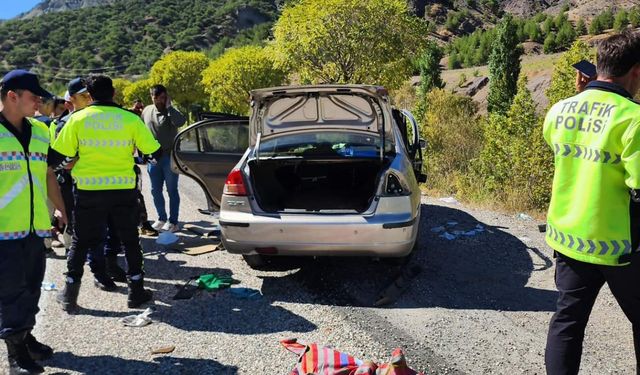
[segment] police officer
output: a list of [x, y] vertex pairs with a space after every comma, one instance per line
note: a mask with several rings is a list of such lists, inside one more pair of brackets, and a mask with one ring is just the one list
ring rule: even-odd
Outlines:
[[[75, 184], [74, 236], [68, 257], [65, 287], [57, 299], [65, 311], [72, 312], [77, 308], [77, 301], [84, 264], [89, 249], [97, 249], [106, 236], [108, 218], [112, 216], [114, 226], [123, 244], [128, 267], [128, 282], [129, 286], [128, 305], [132, 309], [152, 299], [152, 292], [143, 288], [143, 258], [137, 228], [137, 205], [132, 152], [137, 148], [154, 162], [159, 155], [160, 145], [137, 115], [124, 109], [113, 103], [114, 90], [111, 78], [96, 74], [86, 79], [87, 90], [95, 102], [71, 116], [54, 143], [53, 148], [68, 157], [67, 163], [77, 155], [78, 159], [71, 173]], [[97, 259], [91, 259], [97, 269], [100, 263]], [[93, 251], [92, 256], [99, 256], [98, 251]]]
[[580, 366], [584, 333], [591, 311], [601, 287], [606, 283], [632, 325], [636, 360], [640, 359], [640, 180], [640, 105], [633, 101], [633, 96], [640, 87], [640, 38], [637, 33], [625, 32], [610, 37], [599, 44], [597, 56], [597, 79], [587, 84], [584, 91], [575, 96], [556, 103], [547, 114], [544, 125], [544, 138], [555, 152], [555, 172], [548, 216], [547, 242], [556, 252], [556, 283], [559, 293], [556, 311], [550, 323], [545, 358], [546, 369], [549, 374], [577, 374]]
[[48, 197], [58, 210], [57, 215], [61, 223], [66, 223], [66, 214], [53, 171], [48, 165], [59, 161], [49, 149], [49, 133], [45, 124], [29, 117], [33, 116], [42, 97], [51, 97], [49, 93], [42, 89], [35, 74], [22, 70], [14, 70], [5, 75], [0, 82], [0, 99], [4, 107], [0, 114], [0, 336], [7, 345], [10, 374], [27, 374], [40, 373], [45, 370], [35, 361], [47, 359], [54, 353], [51, 348], [38, 342], [31, 333], [35, 323], [45, 266], [44, 237], [50, 236], [51, 223], [47, 206]]

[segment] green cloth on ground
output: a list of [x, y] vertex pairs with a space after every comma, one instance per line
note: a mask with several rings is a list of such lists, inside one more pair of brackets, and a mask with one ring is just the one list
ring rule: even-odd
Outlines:
[[234, 279], [230, 276], [219, 276], [215, 274], [203, 274], [205, 275], [200, 275], [197, 281], [199, 288], [211, 291], [229, 288], [233, 284], [237, 284], [241, 282]]

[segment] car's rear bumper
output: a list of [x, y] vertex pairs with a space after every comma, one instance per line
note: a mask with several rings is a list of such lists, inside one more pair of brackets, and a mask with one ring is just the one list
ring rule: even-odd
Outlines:
[[398, 257], [406, 255], [411, 252], [418, 232], [419, 216], [411, 217], [412, 213], [376, 215], [365, 217], [361, 215], [298, 215], [260, 216], [245, 212], [226, 212], [222, 211], [220, 219], [222, 230], [222, 238], [225, 248], [231, 253], [241, 254], [274, 253], [281, 255], [335, 256], [359, 256]]

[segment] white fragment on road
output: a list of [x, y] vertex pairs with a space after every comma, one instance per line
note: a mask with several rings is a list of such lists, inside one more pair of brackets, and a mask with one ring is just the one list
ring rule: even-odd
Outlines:
[[534, 220], [533, 219], [532, 217], [524, 213], [519, 213], [516, 217], [521, 220], [530, 221]]
[[459, 202], [453, 197], [442, 197], [444, 198], [439, 198], [440, 201], [451, 204], [458, 204]]

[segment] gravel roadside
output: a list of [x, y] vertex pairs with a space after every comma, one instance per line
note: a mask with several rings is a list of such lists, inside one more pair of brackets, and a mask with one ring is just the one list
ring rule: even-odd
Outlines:
[[[218, 251], [194, 257], [170, 251], [147, 238], [143, 239], [148, 286], [154, 290], [157, 310], [152, 316], [154, 323], [142, 328], [124, 327], [120, 317], [143, 311], [126, 309], [126, 289], [123, 284], [115, 294], [99, 291], [93, 285], [87, 267], [80, 295], [81, 314], [71, 316], [64, 314], [54, 300], [55, 292], [43, 292], [35, 334], [58, 352], [46, 365], [48, 374], [288, 374], [297, 358], [281, 347], [277, 341], [294, 336], [305, 342], [316, 342], [332, 346], [362, 359], [386, 360], [395, 347], [402, 346], [411, 365], [430, 374], [542, 374], [546, 331], [555, 303], [552, 256], [535, 222], [424, 197], [421, 227], [420, 249], [410, 263], [421, 270], [398, 301], [384, 308], [372, 307], [381, 292], [394, 280], [400, 270], [385, 263], [359, 259], [323, 259], [285, 265], [280, 271], [262, 272], [252, 270], [237, 256]], [[582, 369], [585, 374], [632, 374], [633, 350], [630, 325], [605, 287], [594, 309], [587, 333]], [[190, 277], [211, 272], [230, 274], [241, 282], [240, 286], [261, 290], [262, 298], [246, 300], [237, 299], [228, 292], [199, 293], [189, 300], [173, 301], [177, 286]], [[195, 183], [181, 176], [181, 222], [202, 223], [210, 219], [196, 210], [206, 206], [204, 195]], [[48, 259], [46, 280], [62, 285], [65, 262], [61, 259]], [[480, 224], [485, 230], [472, 236], [461, 236], [453, 240], [442, 239], [432, 228], [443, 226], [450, 232], [457, 230], [468, 232]], [[150, 217], [156, 218], [145, 173], [144, 192]], [[174, 345], [176, 350], [169, 354], [153, 355], [151, 350]], [[6, 370], [4, 359], [0, 361], [0, 373]], [[0, 347], [0, 356], [5, 357], [5, 348]], [[190, 236], [186, 230], [180, 236]]]

